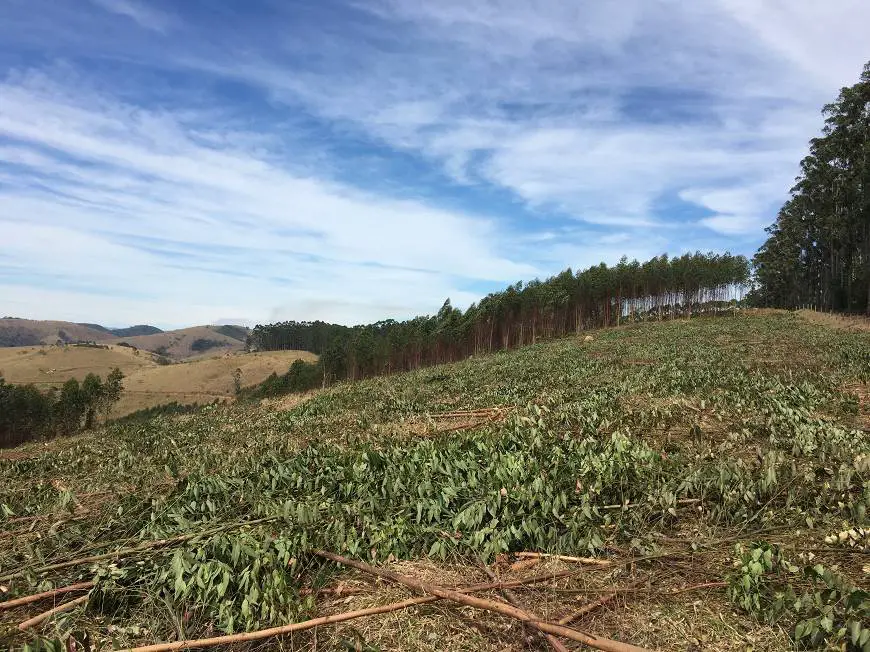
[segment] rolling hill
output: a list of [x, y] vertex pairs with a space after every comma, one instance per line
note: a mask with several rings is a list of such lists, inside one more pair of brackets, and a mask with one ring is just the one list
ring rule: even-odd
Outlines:
[[245, 344], [244, 338], [240, 339], [226, 334], [226, 327], [216, 326], [196, 326], [188, 328], [151, 334], [120, 338], [118, 341], [142, 349], [163, 355], [171, 359], [178, 360], [196, 357], [208, 357], [238, 352], [244, 350]]
[[84, 341], [101, 341], [115, 339], [116, 336], [106, 329], [89, 324], [79, 324], [71, 322], [47, 320], [32, 320], [9, 317], [0, 318], [0, 347], [30, 346], [44, 344], [51, 344]]
[[166, 332], [152, 325], [137, 325], [124, 328], [108, 328], [98, 324], [48, 320], [47, 321], [5, 317], [0, 320], [0, 348], [48, 345], [62, 345], [83, 342], [96, 342], [102, 344], [121, 344], [159, 354], [175, 361], [192, 358], [213, 356], [242, 351], [249, 331], [245, 327], [233, 325], [195, 326]]
[[149, 335], [163, 332], [162, 329], [149, 325], [138, 325], [122, 328], [107, 328], [98, 324], [84, 323], [78, 324], [84, 326], [105, 332], [120, 337], [126, 337], [144, 335]]
[[[178, 416], [160, 415], [0, 452], [0, 540], [0, 563], [10, 604], [3, 617], [9, 633], [0, 648], [21, 649], [38, 635], [13, 625], [37, 617], [59, 601], [67, 606], [63, 628], [47, 622], [39, 633], [111, 632], [115, 647], [171, 650], [228, 629], [261, 639], [260, 649], [466, 650], [516, 652], [547, 647], [527, 639], [528, 620], [506, 610], [495, 582], [511, 582], [519, 603], [573, 641], [595, 640], [603, 650], [731, 650], [868, 649], [849, 645], [870, 621], [866, 592], [870, 404], [866, 384], [870, 339], [864, 330], [835, 327], [786, 312], [743, 312], [721, 317], [634, 324], [567, 337], [448, 364], [339, 384], [277, 401], [243, 401]], [[213, 388], [230, 380], [225, 371], [262, 354], [245, 354], [152, 368], [147, 373], [196, 372]], [[412, 603], [402, 583], [430, 596], [436, 591], [458, 603], [455, 587], [478, 586], [476, 604]], [[354, 620], [354, 629], [330, 628], [320, 617], [338, 616]], [[803, 635], [805, 624], [825, 620], [816, 639]], [[61, 597], [43, 592], [46, 586], [80, 587]], [[194, 376], [178, 375], [181, 386], [198, 387]], [[272, 637], [294, 626], [292, 643]], [[177, 621], [191, 613], [180, 642]], [[166, 618], [167, 597], [178, 615]]]
[[312, 361], [318, 357], [305, 351], [291, 351], [247, 353], [221, 348], [223, 355], [205, 355], [197, 359], [171, 364], [158, 364], [157, 356], [113, 343], [100, 348], [81, 346], [41, 346], [0, 348], [0, 373], [9, 383], [20, 384], [32, 383], [43, 389], [60, 386], [71, 377], [81, 381], [89, 372], [105, 377], [116, 366], [125, 374], [123, 395], [113, 414], [118, 417], [140, 409], [176, 401], [183, 404], [202, 403], [233, 398], [233, 371], [239, 368], [243, 385], [258, 384], [273, 372], [284, 373], [296, 359]]

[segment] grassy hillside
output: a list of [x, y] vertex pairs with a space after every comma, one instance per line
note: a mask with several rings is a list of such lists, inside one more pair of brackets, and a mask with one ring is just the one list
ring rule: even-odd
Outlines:
[[198, 326], [168, 331], [147, 325], [138, 325], [125, 328], [110, 329], [98, 324], [32, 320], [15, 318], [2, 318], [0, 322], [0, 348], [47, 345], [78, 342], [124, 343], [149, 351], [156, 352], [175, 360], [232, 353], [244, 350], [248, 329], [234, 325]]
[[64, 342], [89, 341], [99, 341], [115, 339], [114, 335], [106, 330], [76, 323], [60, 321], [46, 321], [11, 318], [2, 318], [0, 322], [0, 347], [28, 346], [43, 344], [55, 344], [59, 341]]
[[210, 327], [216, 332], [238, 340], [244, 343], [249, 334], [249, 329], [246, 327], [235, 325], [219, 325]]
[[[597, 635], [661, 650], [790, 650], [802, 643], [865, 646], [869, 618], [867, 557], [870, 496], [870, 334], [834, 328], [782, 312], [632, 326], [596, 333], [593, 341], [572, 338], [401, 375], [371, 379], [269, 404], [211, 407], [191, 415], [113, 426], [104, 431], [9, 451], [0, 460], [0, 513], [6, 513], [6, 534], [0, 537], [0, 581], [12, 597], [81, 581], [96, 580], [87, 609], [80, 606], [36, 631], [57, 638], [74, 629], [121, 646], [257, 629], [406, 599], [407, 590], [323, 560], [311, 551], [319, 547], [443, 585], [458, 586], [488, 581], [481, 564], [505, 580], [550, 574], [548, 580], [515, 589], [520, 601], [553, 623], [590, 605], [570, 626]], [[287, 637], [281, 649], [506, 650], [547, 649], [514, 620], [442, 601]], [[517, 558], [521, 550], [597, 558], [597, 564]], [[43, 602], [0, 612], [0, 619], [14, 624], [50, 607]], [[9, 627], [5, 642], [11, 647], [36, 637]], [[147, 546], [93, 562], [74, 560], [137, 545]], [[615, 594], [603, 608], [592, 603]], [[501, 600], [493, 590], [481, 597]]]
[[239, 354], [229, 354], [218, 357], [207, 357], [169, 365], [151, 366], [132, 375], [123, 382], [125, 389], [115, 411], [119, 416], [144, 408], [171, 402], [186, 404], [211, 402], [217, 399], [227, 399], [233, 396], [233, 371], [240, 369], [242, 386], [257, 384], [273, 373], [283, 374], [295, 360], [300, 359], [311, 362], [316, 361], [317, 355], [303, 351], [277, 351]]
[[220, 331], [226, 327], [214, 326], [198, 326], [153, 334], [122, 338], [118, 341], [127, 343], [138, 348], [159, 353], [173, 359], [184, 359], [195, 357], [220, 355], [242, 351], [244, 347], [244, 339], [240, 340], [234, 335], [228, 335]]
[[104, 377], [115, 367], [120, 368], [127, 377], [142, 369], [157, 365], [148, 354], [135, 356], [132, 350], [127, 348], [105, 345], [109, 348], [99, 348], [72, 346], [60, 347], [54, 346], [18, 347], [0, 348], [0, 371], [8, 382], [19, 384], [33, 383], [41, 387], [60, 386], [69, 378], [83, 379], [87, 374], [92, 372]]
[[137, 410], [175, 401], [182, 404], [205, 403], [233, 397], [233, 371], [240, 368], [242, 385], [252, 385], [260, 382], [273, 372], [284, 373], [296, 358], [312, 362], [317, 357], [311, 353], [296, 351], [266, 352], [254, 354], [231, 353], [160, 366], [152, 354], [113, 344], [104, 348], [70, 346], [64, 347], [26, 347], [0, 348], [0, 372], [8, 382], [19, 384], [33, 383], [42, 388], [59, 387], [69, 378], [83, 379], [89, 372], [104, 377], [116, 366], [125, 373], [124, 394], [112, 413], [116, 416], [123, 416]]

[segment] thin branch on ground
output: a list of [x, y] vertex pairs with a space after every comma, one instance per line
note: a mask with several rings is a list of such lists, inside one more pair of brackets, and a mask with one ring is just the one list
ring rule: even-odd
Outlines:
[[378, 568], [325, 551], [315, 550], [314, 554], [343, 565], [385, 578], [414, 589], [423, 593], [427, 593], [462, 604], [501, 614], [525, 622], [534, 622], [537, 627], [543, 631], [576, 641], [606, 652], [649, 652], [643, 648], [586, 633], [544, 621], [534, 621], [525, 612], [506, 604], [470, 596], [436, 585], [425, 583], [384, 569]]
[[611, 561], [603, 559], [587, 557], [578, 557], [554, 554], [526, 551], [516, 553], [519, 558], [544, 558], [555, 559], [560, 561], [576, 563], [599, 566], [608, 566], [613, 565]]
[[[566, 625], [583, 616], [593, 611], [608, 603], [620, 594], [620, 592], [613, 591], [583, 606], [576, 611], [564, 617], [558, 621], [558, 625]], [[631, 584], [627, 589], [633, 589], [643, 584], [645, 580], [640, 580]], [[623, 593], [627, 591], [622, 590]]]
[[18, 626], [19, 630], [24, 631], [43, 622], [51, 617], [55, 614], [71, 610], [80, 605], [85, 603], [89, 599], [89, 595], [85, 595], [57, 606], [47, 611], [22, 622]]
[[0, 602], [0, 611], [39, 601], [45, 599], [55, 597], [62, 594], [72, 592], [91, 589], [96, 584], [92, 581], [87, 581], [47, 591], [2, 602]]
[[[513, 591], [508, 588], [502, 588], [500, 591], [504, 597], [510, 604], [519, 609], [524, 611], [532, 620], [540, 620], [540, 618], [531, 611], [527, 609]], [[557, 652], [568, 652], [568, 648], [553, 635], [545, 632], [532, 623], [529, 624], [542, 635], [550, 646]], [[481, 567], [488, 577], [494, 581], [498, 581], [497, 577], [485, 564], [481, 563]]]
[[[430, 595], [401, 601], [380, 606], [317, 618], [297, 623], [246, 633], [201, 639], [163, 643], [121, 650], [118, 652], [172, 652], [176, 650], [211, 647], [220, 645], [265, 639], [367, 616], [391, 612], [440, 600], [440, 596]], [[533, 584], [556, 578], [571, 576], [572, 572], [561, 572], [552, 574], [540, 575], [523, 580], [480, 584], [456, 590], [460, 594]]]

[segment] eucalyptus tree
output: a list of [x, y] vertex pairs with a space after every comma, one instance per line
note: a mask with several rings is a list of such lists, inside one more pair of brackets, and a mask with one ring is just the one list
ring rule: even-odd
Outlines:
[[767, 229], [769, 237], [754, 257], [756, 288], [752, 297], [757, 304], [791, 308], [809, 304], [825, 310], [870, 313], [870, 61], [856, 84], [842, 89], [835, 101], [823, 107], [824, 125], [821, 136], [810, 141], [810, 153], [801, 163], [800, 174], [788, 200], [779, 211], [776, 222]]

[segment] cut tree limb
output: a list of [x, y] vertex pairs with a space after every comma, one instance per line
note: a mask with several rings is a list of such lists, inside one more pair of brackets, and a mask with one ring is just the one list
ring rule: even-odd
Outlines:
[[250, 521], [234, 523], [211, 529], [167, 539], [148, 541], [134, 547], [124, 548], [108, 553], [90, 556], [52, 564], [33, 569], [27, 567], [21, 568], [7, 575], [0, 577], [0, 581], [8, 581], [30, 570], [36, 574], [109, 559], [115, 559], [136, 554], [140, 552], [145, 552], [194, 539], [203, 536], [207, 536], [231, 529], [273, 521], [283, 518], [282, 516], [272, 516]]
[[[610, 510], [629, 509], [639, 507], [644, 505], [644, 503], [625, 503], [623, 504], [618, 504], [604, 505], [601, 509]], [[686, 506], [700, 503], [701, 499], [680, 499], [676, 501], [676, 506]]]
[[[510, 588], [502, 588], [500, 591], [508, 602], [515, 607], [524, 611], [532, 620], [541, 620], [535, 614], [527, 609], [522, 603], [516, 594]], [[568, 648], [554, 636], [539, 629], [533, 624], [531, 624], [547, 641], [550, 646], [557, 652], [569, 652]], [[485, 564], [481, 563], [481, 567], [490, 579], [494, 581], [499, 581], [496, 576]]]
[[58, 596], [65, 593], [91, 589], [94, 585], [94, 581], [88, 581], [59, 588], [2, 602], [0, 602], [0, 611]]
[[24, 631], [43, 622], [58, 613], [68, 611], [73, 609], [79, 605], [84, 603], [88, 600], [89, 596], [85, 595], [57, 606], [52, 609], [24, 621], [17, 626], [19, 630]]
[[312, 595], [334, 595], [337, 597], [361, 594], [366, 592], [366, 589], [361, 587], [342, 587], [315, 588], [304, 588], [299, 591], [299, 595], [305, 596]]
[[[307, 621], [252, 632], [201, 639], [163, 643], [127, 649], [117, 652], [171, 652], [194, 648], [202, 648], [265, 639], [367, 616], [391, 612], [440, 600], [440, 597], [432, 595], [410, 599], [385, 605], [312, 619]], [[553, 574], [539, 575], [528, 579], [501, 583], [480, 584], [457, 590], [459, 594], [500, 588], [506, 586], [518, 586], [536, 583], [556, 578], [570, 576], [570, 571]]]
[[442, 429], [437, 430], [437, 433], [446, 433], [475, 428], [485, 425], [493, 420], [491, 419], [485, 419], [485, 420], [467, 424], [463, 424]]
[[533, 619], [523, 611], [506, 604], [463, 594], [440, 586], [426, 583], [384, 569], [378, 568], [325, 551], [315, 549], [314, 554], [330, 560], [368, 573], [386, 578], [414, 589], [423, 593], [427, 593], [462, 604], [497, 613], [525, 622], [532, 623], [542, 631], [573, 640], [606, 652], [649, 652], [643, 648], [582, 632], [552, 623]]
[[543, 558], [556, 559], [561, 561], [600, 566], [609, 566], [613, 563], [608, 560], [589, 557], [578, 557], [554, 554], [525, 551], [517, 553], [517, 557], [524, 558]]
[[722, 581], [715, 582], [710, 582], [683, 587], [678, 589], [674, 589], [669, 592], [672, 594], [676, 594], [698, 590], [708, 588], [720, 588], [728, 586], [728, 582]]

